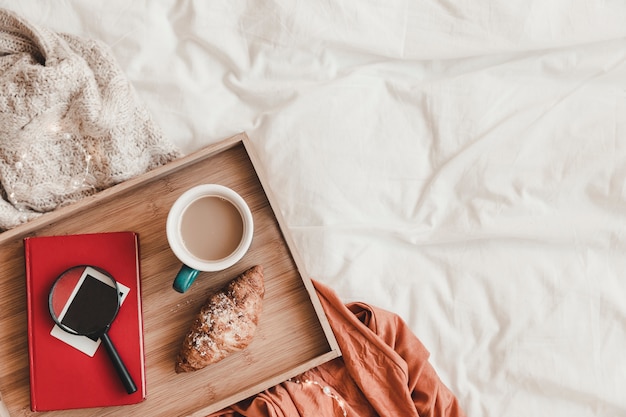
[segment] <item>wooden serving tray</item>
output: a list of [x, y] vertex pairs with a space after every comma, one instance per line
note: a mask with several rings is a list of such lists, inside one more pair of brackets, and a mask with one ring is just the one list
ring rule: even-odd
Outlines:
[[[23, 253], [23, 238], [36, 235], [72, 234], [129, 230], [139, 233], [140, 246], [147, 389], [147, 400], [135, 405], [42, 413], [36, 415], [179, 416], [186, 415], [203, 416], [246, 398], [340, 355], [339, 349], [310, 280], [304, 269], [270, 191], [249, 139], [242, 133], [103, 191], [74, 204], [57, 210], [0, 235], [0, 393], [12, 416], [35, 415], [30, 411], [25, 272]], [[166, 243], [165, 224], [169, 209], [178, 196], [190, 187], [203, 183], [218, 183], [234, 189], [246, 200], [252, 211], [255, 224], [255, 234], [249, 251], [238, 264], [220, 273], [202, 272], [185, 295], [172, 290], [173, 278], [181, 265]], [[193, 318], [208, 294], [256, 263], [264, 265], [266, 290], [263, 313], [254, 340], [248, 348], [200, 371], [177, 375], [174, 370], [175, 356]]]

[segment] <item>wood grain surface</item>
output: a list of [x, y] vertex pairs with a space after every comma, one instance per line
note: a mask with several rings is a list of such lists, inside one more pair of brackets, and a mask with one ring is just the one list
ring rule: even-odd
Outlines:
[[[0, 235], [0, 393], [12, 416], [34, 415], [41, 416], [158, 416], [205, 415], [261, 391], [340, 355], [339, 350], [309, 278], [302, 267], [272, 196], [250, 140], [242, 133], [103, 191], [72, 205], [57, 210]], [[42, 413], [30, 412], [25, 281], [23, 238], [29, 236], [133, 230], [139, 234], [140, 247], [147, 387], [147, 399], [138, 405]], [[217, 273], [202, 272], [185, 295], [172, 290], [172, 280], [181, 265], [166, 243], [165, 226], [168, 210], [179, 195], [189, 188], [202, 183], [218, 183], [234, 189], [246, 200], [253, 213], [255, 232], [251, 247], [243, 259], [231, 268]], [[266, 290], [264, 309], [255, 338], [248, 348], [200, 371], [177, 375], [174, 370], [175, 356], [193, 318], [208, 295], [254, 264], [262, 264], [265, 270]]]

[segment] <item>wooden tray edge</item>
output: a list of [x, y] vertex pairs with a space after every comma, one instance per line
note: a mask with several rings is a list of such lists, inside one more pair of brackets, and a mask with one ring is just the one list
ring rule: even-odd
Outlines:
[[273, 211], [284, 239], [291, 253], [301, 278], [305, 286], [330, 347], [331, 352], [336, 352], [337, 356], [341, 356], [341, 352], [333, 332], [329, 323], [310, 277], [305, 268], [304, 263], [298, 252], [294, 241], [290, 233], [286, 228], [286, 222], [278, 206], [277, 201], [271, 189], [264, 169], [249, 137], [244, 132], [242, 135], [242, 141], [248, 155], [256, 172], [262, 187]]
[[205, 417], [209, 414], [219, 411], [239, 401], [241, 397], [248, 398], [262, 391], [269, 384], [270, 387], [280, 384], [304, 372], [338, 357], [338, 351], [331, 350], [324, 354], [305, 362], [299, 366], [289, 371], [267, 379], [260, 383], [239, 392], [235, 395], [225, 398], [208, 406], [194, 412], [187, 417]]
[[56, 209], [26, 223], [0, 233], [0, 243], [26, 235], [69, 216], [73, 213], [81, 211], [102, 200], [106, 200], [120, 193], [134, 188], [145, 182], [161, 178], [184, 168], [189, 164], [205, 159], [239, 144], [247, 135], [243, 132], [236, 135], [205, 147], [199, 150], [180, 157], [163, 165], [107, 188], [66, 206]]

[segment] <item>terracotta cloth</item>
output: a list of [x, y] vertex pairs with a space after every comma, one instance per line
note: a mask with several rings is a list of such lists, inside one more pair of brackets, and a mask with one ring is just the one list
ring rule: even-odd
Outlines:
[[295, 416], [391, 416], [395, 417], [432, 416], [461, 417], [466, 415], [459, 406], [455, 397], [441, 381], [428, 361], [429, 353], [400, 317], [394, 314], [363, 303], [343, 304], [334, 291], [314, 280], [315, 287], [341, 349], [343, 356], [308, 371], [294, 379], [283, 383], [210, 416], [290, 417]]

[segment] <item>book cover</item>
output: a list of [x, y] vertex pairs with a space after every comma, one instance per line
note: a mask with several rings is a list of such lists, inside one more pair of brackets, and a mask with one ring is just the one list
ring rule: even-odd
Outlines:
[[[126, 231], [105, 233], [31, 237], [24, 239], [28, 320], [28, 331], [31, 410], [44, 411], [132, 404], [144, 401], [146, 393], [138, 234]], [[89, 265], [107, 271], [117, 282], [120, 294], [120, 307], [108, 333], [137, 387], [136, 393], [128, 394], [99, 339], [93, 340], [87, 336], [72, 335], [58, 328], [50, 314], [49, 307], [49, 293], [57, 277], [70, 268], [77, 265]]]

